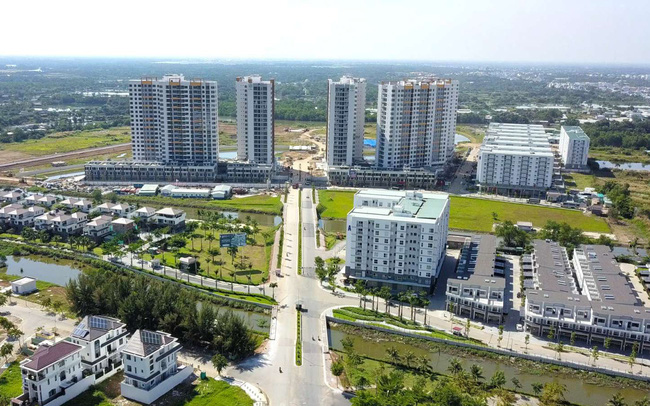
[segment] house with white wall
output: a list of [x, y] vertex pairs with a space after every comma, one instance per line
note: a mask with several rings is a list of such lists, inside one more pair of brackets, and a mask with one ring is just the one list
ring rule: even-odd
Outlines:
[[122, 360], [124, 364], [124, 380], [121, 384], [121, 392], [124, 397], [144, 404], [149, 404], [153, 402], [188, 378], [193, 372], [192, 368], [178, 363], [177, 356], [182, 347], [174, 337], [167, 333], [156, 331], [142, 330], [138, 329], [131, 337], [128, 343], [122, 350]]

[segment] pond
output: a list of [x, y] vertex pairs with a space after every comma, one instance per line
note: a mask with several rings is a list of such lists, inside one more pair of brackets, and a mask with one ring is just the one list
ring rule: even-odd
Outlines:
[[[457, 357], [466, 371], [473, 363], [481, 366], [485, 379], [489, 380], [496, 370], [503, 371], [508, 382], [506, 388], [515, 389], [510, 379], [516, 376], [519, 380], [525, 393], [533, 393], [532, 384], [538, 382], [543, 384], [557, 379], [548, 374], [540, 375], [523, 371], [512, 363], [495, 359], [488, 359], [467, 354], [461, 357], [443, 352], [431, 352], [417, 346], [397, 341], [370, 342], [360, 335], [348, 333], [337, 327], [333, 326], [328, 329], [330, 347], [337, 350], [342, 350], [341, 340], [348, 336], [355, 342], [355, 348], [359, 354], [378, 359], [385, 359], [387, 347], [394, 347], [402, 354], [410, 350], [417, 356], [424, 355], [430, 357], [430, 365], [433, 371], [442, 374], [448, 374], [447, 369], [451, 359]], [[629, 403], [643, 398], [648, 393], [644, 390], [632, 388], [621, 389], [601, 384], [592, 383], [578, 377], [563, 374], [560, 379], [567, 388], [565, 395], [566, 400], [577, 404], [593, 406], [605, 405], [615, 392], [620, 392]]]
[[[282, 223], [282, 217], [280, 216], [270, 214], [254, 213], [222, 211], [218, 213], [234, 218], [240, 218], [244, 221], [248, 216], [253, 220], [257, 221], [260, 226], [271, 227], [277, 226]], [[182, 208], [186, 213], [187, 217], [193, 219], [198, 219], [198, 211], [201, 209], [191, 208]], [[217, 210], [208, 209], [208, 211], [213, 212], [217, 212]]]
[[26, 276], [61, 286], [64, 286], [72, 279], [76, 280], [81, 272], [69, 266], [49, 263], [38, 261], [23, 257], [14, 258], [13, 256], [8, 256], [6, 261], [7, 269], [7, 275]]
[[609, 161], [597, 160], [596, 161], [598, 164], [600, 169], [618, 169], [622, 170], [645, 171], [650, 171], [650, 165], [637, 162], [635, 163], [617, 163]]
[[330, 233], [339, 233], [346, 234], [346, 225], [347, 219], [320, 219], [318, 224], [320, 228], [322, 228], [325, 232]]

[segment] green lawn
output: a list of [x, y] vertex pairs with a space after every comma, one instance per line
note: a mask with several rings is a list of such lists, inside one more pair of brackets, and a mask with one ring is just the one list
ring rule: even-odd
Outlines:
[[319, 190], [319, 206], [321, 206], [323, 210], [319, 210], [320, 218], [346, 218], [348, 213], [353, 207], [354, 195], [356, 191], [323, 190], [322, 190]]
[[187, 199], [157, 196], [153, 197], [137, 196], [120, 196], [120, 200], [133, 203], [138, 203], [141, 205], [147, 205], [168, 206], [180, 208], [188, 207], [190, 208], [248, 212], [272, 214], [281, 215], [283, 206], [279, 196], [262, 195], [258, 195], [239, 198], [235, 198], [228, 200]]
[[191, 406], [253, 406], [253, 401], [241, 388], [231, 385], [224, 381], [212, 379], [207, 379], [199, 382], [195, 387], [191, 394], [183, 401], [174, 404], [176, 405]]
[[486, 232], [492, 231], [493, 220], [492, 213], [497, 213], [499, 221], [509, 220], [514, 222], [521, 221], [531, 221], [535, 227], [542, 227], [549, 220], [568, 223], [585, 231], [607, 233], [611, 231], [603, 218], [586, 216], [581, 211], [522, 204], [512, 203], [455, 196], [451, 196], [450, 207], [450, 228]]
[[19, 363], [17, 362], [12, 362], [9, 368], [3, 372], [0, 376], [0, 396], [5, 396], [10, 398], [18, 396], [22, 394], [22, 378]]
[[67, 152], [84, 149], [107, 146], [131, 142], [129, 127], [116, 127], [107, 130], [97, 129], [98, 130], [62, 132], [53, 133], [39, 139], [28, 140], [21, 142], [3, 144], [0, 149], [10, 151], [21, 152], [27, 154], [36, 156]]
[[[548, 220], [568, 223], [585, 231], [605, 233], [612, 232], [603, 218], [586, 216], [581, 211], [531, 205], [456, 196], [450, 196], [450, 228], [483, 232], [491, 232], [494, 221], [492, 217], [493, 212], [497, 213], [499, 221], [509, 220], [514, 222], [521, 221], [531, 221], [535, 227], [543, 227]], [[347, 214], [353, 207], [353, 201], [354, 191], [319, 190], [319, 196], [322, 207], [321, 218], [346, 218]]]

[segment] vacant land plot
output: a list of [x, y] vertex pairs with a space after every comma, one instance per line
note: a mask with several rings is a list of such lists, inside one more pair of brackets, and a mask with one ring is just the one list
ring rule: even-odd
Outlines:
[[346, 218], [348, 213], [353, 207], [354, 195], [357, 191], [319, 190], [319, 206], [321, 206], [319, 210], [320, 217], [326, 219], [330, 218], [337, 219]]
[[52, 154], [69, 152], [84, 149], [108, 146], [131, 142], [129, 127], [116, 127], [110, 129], [102, 130], [76, 131], [52, 133], [43, 138], [35, 140], [27, 140], [22, 142], [3, 144], [0, 145], [0, 155], [5, 151], [19, 153], [31, 156], [39, 156]]
[[496, 213], [498, 221], [531, 221], [535, 227], [542, 227], [549, 220], [568, 223], [585, 231], [605, 233], [610, 233], [609, 225], [601, 218], [587, 216], [580, 211], [531, 205], [504, 202], [455, 196], [451, 196], [450, 209], [450, 228], [484, 232], [491, 232], [494, 221], [491, 213]]
[[272, 214], [281, 215], [283, 206], [279, 196], [265, 195], [255, 195], [246, 197], [223, 200], [186, 199], [156, 196], [155, 197], [133, 196], [121, 196], [120, 200], [133, 203], [139, 203], [140, 205], [169, 206], [181, 208], [187, 208], [208, 209], [228, 211], [235, 211]]
[[[455, 196], [450, 196], [450, 228], [491, 233], [494, 220], [491, 213], [496, 213], [499, 221], [509, 220], [514, 222], [519, 221], [532, 221], [535, 227], [540, 227], [550, 220], [561, 222], [566, 222], [585, 231], [605, 233], [610, 233], [610, 228], [602, 218], [586, 216], [580, 211], [488, 200]], [[320, 190], [321, 218], [346, 218], [347, 214], [353, 207], [353, 201], [354, 191]]]
[[471, 143], [481, 143], [485, 135], [486, 126], [477, 125], [458, 125], [456, 128], [456, 133], [460, 134], [469, 138]]
[[10, 398], [18, 396], [22, 393], [22, 378], [20, 366], [18, 362], [12, 362], [9, 367], [0, 376], [0, 396]]

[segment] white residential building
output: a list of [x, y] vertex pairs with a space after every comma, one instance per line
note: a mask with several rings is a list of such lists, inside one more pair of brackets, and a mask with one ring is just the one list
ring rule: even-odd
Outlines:
[[130, 110], [133, 156], [136, 161], [155, 162], [178, 165], [207, 165], [216, 163], [218, 159], [218, 102], [216, 82], [197, 79], [186, 80], [182, 75], [167, 75], [160, 78], [147, 78], [129, 81]]
[[260, 164], [271, 164], [275, 163], [274, 150], [274, 79], [263, 81], [259, 75], [237, 77], [236, 82], [237, 134], [237, 160]]
[[6, 202], [9, 203], [15, 203], [23, 199], [25, 193], [21, 190], [14, 190], [16, 191], [6, 192], [0, 195], [0, 201]]
[[27, 208], [17, 208], [7, 212], [6, 215], [8, 215], [8, 220], [12, 226], [18, 227], [20, 228], [33, 226], [35, 218], [45, 213], [45, 208], [38, 206], [31, 206]]
[[587, 166], [588, 155], [590, 144], [590, 139], [579, 126], [561, 126], [560, 141], [559, 145], [561, 158], [565, 168], [570, 169], [585, 169]]
[[24, 277], [17, 280], [10, 282], [11, 287], [11, 291], [13, 294], [24, 295], [34, 292], [38, 290], [36, 286], [36, 279], [28, 277]]
[[547, 135], [542, 125], [491, 123], [479, 151], [479, 157], [477, 169], [477, 180], [482, 190], [496, 189], [501, 190], [530, 191], [536, 190], [542, 192], [549, 188], [552, 184], [554, 157]]
[[122, 350], [122, 360], [124, 364], [124, 380], [121, 384], [121, 392], [124, 397], [145, 404], [150, 404], [178, 385], [191, 375], [192, 368], [178, 364], [177, 355], [182, 347], [174, 337], [167, 333], [144, 330], [136, 330], [127, 344]]
[[157, 211], [154, 218], [157, 224], [161, 226], [168, 226], [173, 229], [185, 226], [186, 213], [182, 210], [168, 207]]
[[363, 151], [365, 116], [366, 86], [366, 79], [343, 76], [339, 81], [328, 80], [328, 101], [326, 147], [326, 161], [329, 166], [349, 166], [363, 162]]
[[140, 217], [138, 218], [148, 219], [152, 218], [155, 214], [156, 213], [156, 209], [149, 207], [144, 206], [139, 208], [134, 212], [134, 217]]
[[439, 274], [445, 257], [449, 217], [449, 199], [448, 194], [407, 191], [370, 189], [357, 192], [354, 198], [354, 207], [347, 217], [346, 276], [353, 279], [365, 280], [369, 286], [387, 285], [396, 291], [412, 289], [429, 291]]
[[116, 372], [121, 369], [122, 363], [120, 352], [126, 346], [128, 339], [128, 332], [126, 329], [126, 325], [119, 320], [111, 317], [95, 315], [89, 315], [84, 317], [81, 321], [75, 328], [70, 337], [70, 341], [83, 347], [81, 354], [81, 364], [84, 370], [88, 370], [97, 376], [100, 375], [96, 382], [99, 382], [111, 376]]
[[459, 84], [457, 80], [445, 79], [414, 79], [405, 81], [383, 82], [379, 85], [377, 125], [376, 167], [390, 169], [413, 168], [441, 168], [453, 156], [456, 124], [456, 114], [458, 103]]
[[16, 398], [12, 399], [12, 404], [19, 406], [28, 404], [42, 406], [46, 404], [52, 406], [59, 406], [72, 399], [90, 387], [95, 382], [94, 374], [84, 378], [82, 373], [81, 356], [82, 346], [66, 341], [60, 341], [50, 346], [46, 344], [42, 345], [30, 356], [24, 360], [20, 364], [23, 381], [23, 394]]
[[49, 207], [56, 203], [56, 197], [52, 195], [45, 195], [37, 193], [27, 196], [24, 200], [25, 205], [38, 205], [45, 206]]
[[79, 198], [70, 197], [65, 199], [61, 201], [61, 205], [69, 209], [77, 209], [84, 212], [89, 212], [92, 207], [92, 203], [89, 199]]
[[107, 215], [102, 215], [95, 218], [85, 224], [83, 228], [83, 234], [95, 239], [98, 240], [108, 235], [111, 231], [111, 227], [112, 217]]

